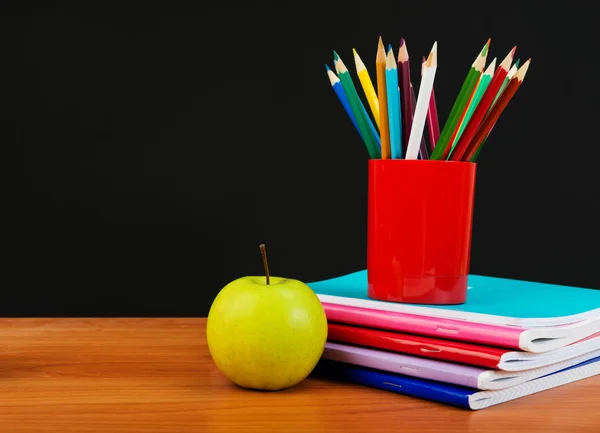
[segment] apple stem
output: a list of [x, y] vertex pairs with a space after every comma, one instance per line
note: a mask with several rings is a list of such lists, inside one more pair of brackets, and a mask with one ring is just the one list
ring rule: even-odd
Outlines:
[[265, 244], [261, 244], [259, 247], [261, 252], [262, 259], [265, 271], [266, 277], [266, 284], [269, 285], [270, 283], [270, 278], [267, 257]]

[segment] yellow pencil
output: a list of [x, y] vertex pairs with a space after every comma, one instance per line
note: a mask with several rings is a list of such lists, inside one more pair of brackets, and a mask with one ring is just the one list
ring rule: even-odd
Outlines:
[[386, 55], [384, 45], [380, 36], [378, 47], [376, 61], [376, 67], [378, 92], [381, 96], [378, 101], [379, 116], [375, 118], [379, 125], [380, 132], [381, 154], [382, 159], [389, 159], [391, 155], [389, 126], [387, 100], [386, 75]]
[[356, 67], [356, 71], [362, 86], [365, 95], [374, 118], [377, 124], [378, 128], [380, 128], [380, 118], [378, 97], [366, 68], [364, 64], [355, 49], [353, 49], [354, 58]]

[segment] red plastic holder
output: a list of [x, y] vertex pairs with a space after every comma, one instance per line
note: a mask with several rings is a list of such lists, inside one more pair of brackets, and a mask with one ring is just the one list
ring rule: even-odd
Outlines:
[[368, 297], [378, 300], [405, 303], [426, 304], [460, 304], [466, 302], [470, 257], [476, 169], [476, 163], [430, 160], [370, 159], [368, 169], [368, 214], [367, 253]]

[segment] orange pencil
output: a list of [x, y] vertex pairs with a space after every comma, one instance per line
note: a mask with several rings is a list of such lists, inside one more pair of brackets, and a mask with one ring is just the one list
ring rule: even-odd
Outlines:
[[379, 103], [380, 131], [381, 157], [383, 159], [389, 159], [391, 156], [390, 139], [387, 98], [386, 77], [386, 55], [381, 36], [379, 39], [376, 61], [376, 73], [377, 77], [378, 99]]

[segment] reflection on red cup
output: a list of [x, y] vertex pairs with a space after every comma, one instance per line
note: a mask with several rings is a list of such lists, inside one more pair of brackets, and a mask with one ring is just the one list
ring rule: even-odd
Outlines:
[[475, 163], [430, 160], [370, 159], [368, 170], [368, 213], [367, 254], [368, 294], [370, 298], [385, 301], [422, 304], [460, 304], [466, 302], [470, 255], [476, 168]]

